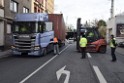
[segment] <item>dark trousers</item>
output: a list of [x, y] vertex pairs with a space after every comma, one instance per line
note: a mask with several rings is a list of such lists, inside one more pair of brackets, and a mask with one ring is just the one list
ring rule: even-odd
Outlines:
[[82, 58], [86, 58], [86, 47], [81, 47]]
[[54, 54], [59, 54], [59, 48], [58, 44], [54, 44]]
[[116, 60], [115, 49], [117, 48], [112, 48], [111, 46], [111, 52], [112, 60], [115, 61]]

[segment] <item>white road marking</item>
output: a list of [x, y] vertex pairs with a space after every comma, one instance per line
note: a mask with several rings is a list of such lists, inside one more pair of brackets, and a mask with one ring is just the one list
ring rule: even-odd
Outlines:
[[90, 54], [91, 53], [87, 53], [88, 57], [91, 58], [92, 58]]
[[[24, 83], [26, 81], [35, 74], [40, 70], [43, 68], [49, 63], [57, 57], [59, 55], [56, 55], [42, 65], [29, 75], [21, 81], [18, 83]], [[59, 53], [61, 53], [69, 47], [71, 45], [68, 46]]]
[[97, 66], [93, 66], [93, 70], [94, 69], [96, 74], [98, 78], [100, 83], [107, 83], [107, 82], [102, 74]]
[[65, 73], [66, 77], [64, 83], [69, 83], [70, 73], [70, 71], [66, 70], [65, 69], [66, 65], [60, 69], [56, 72], [57, 78], [58, 81], [63, 73], [64, 75]]

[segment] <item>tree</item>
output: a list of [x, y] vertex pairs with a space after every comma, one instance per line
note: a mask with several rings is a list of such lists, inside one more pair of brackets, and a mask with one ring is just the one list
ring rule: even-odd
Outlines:
[[90, 22], [89, 24], [87, 20], [84, 25], [86, 27], [90, 27]]
[[102, 26], [98, 29], [101, 35], [101, 36], [105, 38], [106, 36], [106, 27], [104, 26]]
[[97, 24], [97, 27], [101, 28], [99, 27], [104, 26], [106, 27], [107, 26], [105, 21], [103, 20], [99, 20]]
[[106, 26], [107, 26], [105, 21], [103, 20], [99, 20], [97, 24], [98, 29], [100, 33], [103, 37], [106, 37]]
[[93, 19], [95, 20], [91, 21], [91, 26], [93, 26], [97, 27], [98, 21], [97, 19]]
[[74, 26], [71, 24], [70, 23], [67, 27], [67, 32], [70, 32], [74, 30]]

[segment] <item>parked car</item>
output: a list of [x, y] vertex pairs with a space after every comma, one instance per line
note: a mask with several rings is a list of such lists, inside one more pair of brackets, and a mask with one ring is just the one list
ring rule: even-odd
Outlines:
[[124, 47], [124, 41], [119, 43], [118, 44], [119, 47]]
[[69, 44], [72, 44], [74, 42], [74, 38], [69, 38], [68, 40]]

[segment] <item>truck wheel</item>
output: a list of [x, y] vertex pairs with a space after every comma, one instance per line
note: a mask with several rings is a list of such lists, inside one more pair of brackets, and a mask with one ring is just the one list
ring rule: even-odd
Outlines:
[[106, 53], [106, 46], [102, 46], [99, 48], [99, 52], [102, 53]]
[[46, 48], [41, 49], [43, 50], [43, 54], [41, 55], [45, 56], [47, 53], [47, 52]]

